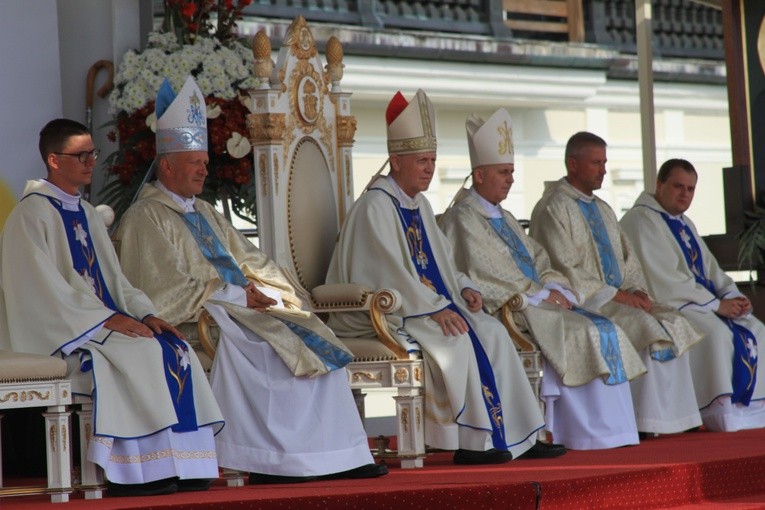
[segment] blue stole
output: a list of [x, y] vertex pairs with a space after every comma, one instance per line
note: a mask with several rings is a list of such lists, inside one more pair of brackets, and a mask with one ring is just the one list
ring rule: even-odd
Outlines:
[[[756, 383], [757, 359], [757, 340], [751, 331], [747, 328], [731, 319], [717, 315], [726, 324], [733, 334], [734, 351], [731, 402], [736, 403], [749, 404]], [[681, 248], [689, 268], [693, 274], [697, 283], [717, 297], [717, 293], [714, 284], [706, 276], [700, 247], [693, 233], [687, 225], [663, 212], [657, 211], [661, 215]], [[748, 348], [751, 343], [753, 349]]]
[[590, 228], [591, 233], [596, 245], [603, 273], [607, 284], [618, 289], [622, 285], [623, 279], [609, 237], [595, 200], [588, 202], [578, 198], [577, 203], [584, 217]]
[[[171, 429], [175, 432], [194, 431], [198, 429], [194, 404], [191, 371], [187, 344], [171, 333], [164, 331], [154, 336], [162, 349], [166, 380], [178, 421]], [[130, 315], [118, 309], [105, 283], [97, 258], [90, 234], [87, 219], [80, 204], [76, 212], [64, 209], [59, 201], [46, 196], [55, 209], [59, 212], [63, 222], [73, 262], [73, 268], [90, 284], [96, 295], [105, 306], [117, 313], [128, 316]], [[83, 365], [84, 372], [93, 367], [89, 362]]]
[[[398, 207], [403, 229], [408, 243], [411, 257], [422, 283], [448, 300], [453, 301], [436, 264], [418, 209], [412, 210]], [[471, 340], [478, 366], [484, 401], [491, 426], [491, 435], [494, 448], [500, 450], [507, 450], [508, 447], [504, 435], [504, 421], [502, 407], [491, 364], [479, 340], [467, 321], [469, 330], [468, 334]], [[446, 307], [465, 318], [453, 302]]]
[[205, 257], [214, 267], [218, 273], [221, 280], [228, 283], [242, 287], [246, 287], [248, 282], [238, 265], [219, 240], [203, 215], [197, 211], [180, 214], [186, 224], [200, 249]]
[[[591, 320], [597, 328], [600, 336], [601, 354], [609, 369], [609, 375], [605, 383], [611, 385], [619, 384], [627, 381], [626, 373], [624, 368], [618, 341], [618, 337], [614, 324], [606, 318], [578, 307], [572, 307], [573, 311]], [[540, 280], [533, 260], [519, 237], [503, 218], [489, 218], [488, 221], [507, 246], [517, 265], [526, 277], [539, 284]]]
[[[577, 203], [582, 213], [590, 228], [591, 233], [595, 242], [601, 264], [601, 268], [607, 284], [618, 289], [624, 281], [620, 271], [617, 260], [606, 229], [595, 200], [588, 202], [578, 198]], [[652, 359], [663, 362], [676, 358], [672, 348], [666, 348], [662, 350], [652, 350], [650, 355]]]
[[[248, 286], [248, 281], [236, 262], [223, 245], [214, 232], [204, 216], [199, 211], [180, 214], [204, 256], [215, 268], [221, 280], [226, 283], [243, 287]], [[301, 339], [304, 343], [322, 362], [329, 371], [341, 368], [352, 361], [352, 355], [331, 343], [315, 333], [299, 325], [278, 317], [273, 317], [283, 323], [296, 335]]]

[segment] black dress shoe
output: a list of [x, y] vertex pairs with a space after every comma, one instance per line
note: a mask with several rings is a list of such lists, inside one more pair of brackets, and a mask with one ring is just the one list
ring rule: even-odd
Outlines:
[[550, 444], [537, 441], [531, 448], [522, 454], [519, 458], [528, 459], [535, 459], [554, 458], [565, 454], [567, 451], [564, 445], [556, 444]]
[[314, 476], [290, 476], [276, 475], [257, 473], [249, 473], [249, 484], [288, 484], [303, 483], [317, 480], [320, 477]]
[[181, 479], [177, 481], [178, 492], [184, 492], [207, 491], [210, 487], [214, 479], [205, 479], [199, 478], [197, 479]]
[[107, 486], [108, 496], [113, 497], [152, 496], [157, 495], [171, 494], [178, 491], [178, 486], [175, 478], [169, 478], [141, 484], [120, 484], [107, 481]]
[[478, 451], [459, 449], [454, 454], [453, 462], [456, 464], [465, 465], [498, 464], [508, 462], [512, 460], [512, 455], [509, 451], [492, 449], [485, 451]]
[[388, 469], [386, 464], [380, 464], [370, 463], [350, 470], [323, 476], [322, 479], [355, 479], [374, 478], [388, 474]]

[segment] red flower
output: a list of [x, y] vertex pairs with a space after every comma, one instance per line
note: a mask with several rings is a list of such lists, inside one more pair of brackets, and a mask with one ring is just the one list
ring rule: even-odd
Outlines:
[[239, 0], [239, 7], [242, 8], [249, 6], [252, 2], [252, 0]]
[[182, 15], [189, 19], [193, 18], [197, 10], [197, 5], [194, 1], [190, 1], [183, 5], [181, 11]]

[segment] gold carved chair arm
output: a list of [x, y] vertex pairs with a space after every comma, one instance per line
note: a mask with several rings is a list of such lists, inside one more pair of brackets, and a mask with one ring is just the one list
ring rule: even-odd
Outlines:
[[216, 351], [216, 344], [213, 342], [211, 332], [211, 327], [216, 325], [216, 322], [206, 309], [202, 309], [197, 324], [197, 330], [200, 343], [205, 353], [212, 359], [214, 359]]
[[513, 312], [521, 312], [528, 306], [528, 302], [526, 296], [522, 294], [515, 294], [503, 305], [500, 311], [500, 317], [503, 324], [506, 328], [518, 350], [522, 352], [530, 352], [538, 350], [534, 343], [528, 335], [520, 331], [513, 318]]
[[391, 334], [387, 324], [386, 315], [394, 312], [401, 307], [401, 297], [397, 290], [389, 289], [384, 289], [373, 291], [358, 284], [328, 284], [315, 287], [311, 292], [311, 299], [316, 312], [331, 312], [338, 313], [354, 311], [369, 311], [372, 325], [381, 343], [396, 355], [397, 359], [409, 359], [409, 354], [395, 339]]

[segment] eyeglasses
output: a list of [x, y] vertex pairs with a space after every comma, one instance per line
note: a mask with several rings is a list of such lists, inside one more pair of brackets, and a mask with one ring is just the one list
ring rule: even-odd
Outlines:
[[55, 152], [52, 154], [69, 156], [73, 157], [77, 157], [80, 163], [85, 164], [91, 161], [96, 161], [98, 158], [101, 151], [97, 148], [90, 151], [84, 151], [76, 153], [67, 153]]

